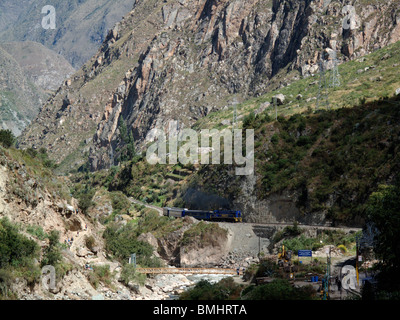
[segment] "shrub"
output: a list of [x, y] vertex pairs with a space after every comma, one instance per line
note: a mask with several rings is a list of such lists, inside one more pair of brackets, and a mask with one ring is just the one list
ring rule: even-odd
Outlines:
[[270, 283], [263, 285], [257, 286], [247, 290], [245, 295], [242, 299], [249, 300], [308, 300], [312, 299], [315, 294], [315, 290], [311, 286], [298, 288], [292, 286], [287, 280], [281, 279], [275, 279]]
[[78, 199], [78, 205], [81, 211], [85, 214], [87, 214], [89, 208], [94, 205], [94, 202], [92, 201], [95, 191], [94, 189], [89, 189], [84, 192], [77, 195]]
[[283, 243], [288, 250], [292, 250], [294, 254], [297, 254], [298, 250], [306, 249], [311, 250], [315, 250], [318, 246], [318, 242], [313, 238], [307, 238], [303, 235], [299, 236], [301, 237], [291, 238], [293, 239], [284, 240]]
[[132, 253], [137, 253], [137, 263], [147, 267], [159, 267], [161, 262], [157, 259], [152, 257], [154, 248], [150, 244], [137, 240], [138, 234], [137, 230], [130, 224], [126, 225], [121, 228], [115, 223], [111, 223], [106, 229], [103, 234], [103, 236], [106, 242], [106, 250], [120, 261], [127, 261]]
[[3, 297], [7, 299], [9, 297], [10, 293], [10, 287], [14, 279], [12, 274], [11, 271], [3, 269], [0, 269], [0, 299], [1, 301]]
[[274, 134], [271, 138], [271, 143], [276, 144], [279, 142], [279, 138], [278, 134]]
[[243, 127], [246, 128], [250, 128], [254, 123], [255, 119], [255, 115], [253, 111], [249, 113], [249, 114], [244, 117], [243, 122]]
[[85, 236], [85, 244], [88, 249], [91, 250], [95, 247], [96, 243], [96, 242], [93, 236]]
[[62, 259], [62, 258], [60, 250], [60, 245], [59, 241], [60, 235], [58, 231], [54, 230], [52, 230], [48, 236], [49, 240], [49, 246], [45, 249], [43, 258], [41, 262], [42, 267], [43, 266], [49, 265], [56, 266]]
[[136, 274], [136, 269], [134, 265], [132, 264], [124, 264], [121, 273], [120, 277], [120, 281], [126, 285], [130, 284], [129, 283], [129, 282], [133, 282], [143, 286], [145, 284], [146, 278], [147, 278], [145, 274], [137, 273]]
[[100, 281], [101, 282], [107, 286], [111, 286], [112, 278], [113, 278], [113, 274], [110, 269], [110, 265], [97, 265], [93, 266], [93, 271], [89, 276], [89, 281], [96, 290]]
[[32, 240], [30, 240], [26, 237], [20, 234], [16, 226], [10, 222], [7, 218], [0, 219], [0, 269], [11, 265], [12, 266], [17, 267], [26, 265], [27, 263], [38, 255], [39, 249], [38, 245]]
[[[255, 274], [256, 277], [270, 277], [274, 275], [278, 270], [278, 266], [275, 260], [276, 259], [265, 259], [261, 261]], [[249, 269], [246, 270], [249, 271]]]
[[346, 253], [348, 251], [346, 247], [344, 245], [340, 245], [339, 244], [338, 249], [340, 249], [342, 253]]
[[283, 230], [276, 233], [273, 239], [273, 242], [276, 243], [283, 239], [288, 238], [292, 238], [301, 235], [302, 231], [299, 227], [297, 222], [296, 222], [292, 225], [294, 226], [286, 226]]
[[0, 130], [0, 145], [1, 145], [5, 148], [9, 148], [14, 145], [15, 141], [15, 137], [11, 131], [9, 130]]
[[208, 280], [202, 280], [197, 283], [195, 287], [188, 290], [180, 295], [179, 300], [226, 300], [237, 299], [240, 297], [240, 293], [242, 289], [242, 286], [235, 283], [233, 279], [230, 277], [226, 278], [215, 284], [211, 284]]
[[128, 213], [131, 203], [127, 197], [122, 193], [122, 192], [119, 191], [115, 192], [111, 192], [110, 195], [111, 200], [114, 214], [118, 215], [120, 214], [124, 214]]
[[44, 240], [49, 236], [46, 234], [41, 226], [28, 226], [26, 231], [30, 234], [38, 239], [43, 241]]

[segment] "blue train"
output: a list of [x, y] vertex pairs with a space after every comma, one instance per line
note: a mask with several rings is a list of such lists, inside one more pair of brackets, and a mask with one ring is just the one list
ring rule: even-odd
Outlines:
[[199, 220], [220, 221], [220, 222], [224, 221], [229, 222], [242, 222], [241, 211], [225, 210], [204, 211], [200, 210], [191, 210], [179, 208], [174, 208], [164, 207], [163, 212], [164, 216], [182, 218], [186, 216], [190, 216], [195, 218]]

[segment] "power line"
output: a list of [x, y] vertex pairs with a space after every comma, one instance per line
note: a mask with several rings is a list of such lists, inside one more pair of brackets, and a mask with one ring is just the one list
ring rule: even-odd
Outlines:
[[338, 65], [337, 52], [335, 51], [333, 51], [333, 59], [332, 57], [333, 64], [333, 68], [331, 80], [330, 87], [334, 87], [332, 88], [338, 87], [341, 85], [340, 78], [339, 70], [338, 69]]
[[319, 68], [320, 74], [318, 91], [317, 102], [317, 106], [316, 104], [317, 109], [324, 107], [330, 109], [328, 94], [327, 82], [326, 77], [326, 70], [324, 57], [325, 53], [326, 52], [322, 51], [321, 56], [321, 58], [319, 62]]

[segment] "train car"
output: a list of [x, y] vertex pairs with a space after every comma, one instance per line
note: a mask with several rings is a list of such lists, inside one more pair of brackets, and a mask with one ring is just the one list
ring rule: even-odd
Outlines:
[[230, 222], [242, 222], [242, 220], [241, 211], [225, 210], [215, 210], [211, 216], [211, 220], [225, 221]]
[[196, 210], [191, 210], [180, 208], [171, 208], [167, 207], [163, 209], [164, 216], [179, 218], [182, 218], [186, 216], [190, 216], [199, 220], [215, 221], [238, 222], [242, 222], [242, 217], [240, 211], [228, 210], [216, 210], [212, 211]]
[[166, 216], [171, 217], [180, 218], [184, 217], [184, 210], [186, 209], [180, 208], [176, 208], [164, 207], [163, 210], [163, 215]]
[[212, 211], [194, 210], [187, 210], [186, 208], [183, 212], [184, 217], [185, 216], [189, 216], [199, 220], [211, 220], [211, 217], [213, 213]]

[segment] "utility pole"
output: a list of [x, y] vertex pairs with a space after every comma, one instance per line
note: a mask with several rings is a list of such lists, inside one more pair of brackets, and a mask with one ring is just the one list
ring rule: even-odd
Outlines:
[[110, 143], [110, 154], [109, 152], [110, 160], [110, 170], [114, 164], [114, 154], [112, 145]]
[[337, 53], [335, 50], [333, 53], [333, 60], [332, 58], [333, 64], [332, 76], [331, 80], [330, 87], [334, 87], [332, 88], [338, 87], [341, 85], [340, 78], [339, 70], [338, 69], [338, 64]]
[[136, 269], [136, 253], [133, 253], [129, 259], [129, 264], [133, 264], [135, 269]]
[[317, 109], [318, 109], [324, 106], [329, 109], [330, 109], [329, 101], [328, 97], [328, 93], [326, 75], [325, 61], [324, 58], [325, 54], [322, 50], [321, 57], [321, 58], [319, 62], [319, 67], [320, 75], [318, 92], [317, 101]]
[[277, 122], [277, 98], [276, 95], [273, 99], [275, 110], [275, 116]]
[[329, 248], [329, 252], [327, 254], [327, 265], [326, 274], [322, 282], [322, 300], [328, 300], [329, 298], [330, 284], [331, 270], [331, 248]]
[[358, 235], [356, 235], [356, 276], [357, 286], [359, 286], [359, 251], [360, 243], [360, 239]]
[[233, 117], [232, 128], [232, 132], [237, 126], [237, 108], [238, 102], [237, 98], [234, 98], [233, 103]]

